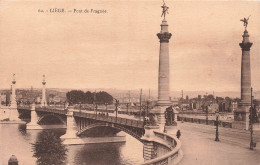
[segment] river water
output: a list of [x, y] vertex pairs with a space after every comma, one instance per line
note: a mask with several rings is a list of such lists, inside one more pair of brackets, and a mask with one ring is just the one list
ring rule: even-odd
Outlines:
[[[109, 143], [97, 144], [75, 145], [70, 145], [64, 146], [67, 150], [65, 158], [65, 163], [69, 165], [103, 165], [132, 164], [138, 164], [143, 162], [143, 146], [140, 142], [129, 135], [126, 134], [126, 143]], [[32, 165], [36, 164], [37, 158], [33, 157], [34, 154], [42, 154], [37, 152], [33, 147], [33, 143], [36, 143], [46, 132], [42, 130], [26, 130], [25, 125], [13, 124], [0, 124], [0, 165], [7, 165], [8, 161], [11, 155], [15, 155], [19, 161], [19, 165]], [[47, 132], [52, 133], [52, 134], [59, 137], [65, 133], [65, 129], [48, 130]], [[56, 150], [58, 153], [61, 147], [60, 145], [52, 145], [51, 148]], [[42, 146], [51, 145], [51, 143], [42, 142]], [[48, 158], [56, 154], [46, 153]], [[44, 162], [42, 163], [48, 164], [48, 162]], [[54, 140], [53, 138], [48, 141]]]

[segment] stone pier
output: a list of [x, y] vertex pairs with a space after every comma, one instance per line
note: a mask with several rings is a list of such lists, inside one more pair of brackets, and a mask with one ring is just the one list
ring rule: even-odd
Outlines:
[[66, 128], [66, 125], [59, 125], [61, 124], [55, 125], [40, 125], [38, 124], [39, 118], [39, 117], [36, 111], [35, 110], [35, 104], [33, 103], [31, 107], [31, 120], [30, 122], [26, 124], [26, 130], [36, 130], [51, 129], [55, 129]]
[[[82, 124], [79, 123], [78, 123], [79, 125], [78, 126], [73, 114], [73, 113], [72, 109], [69, 108], [66, 115], [67, 117], [67, 129], [65, 134], [60, 137], [63, 141], [63, 144], [70, 145], [83, 144], [98, 143], [102, 143], [121, 142], [125, 142], [126, 140], [125, 134], [119, 133], [118, 134], [113, 136], [95, 137], [79, 137], [77, 134]], [[85, 125], [85, 122], [84, 124], [82, 125]]]
[[66, 116], [67, 116], [67, 126], [66, 133], [60, 137], [63, 141], [64, 144], [78, 144], [79, 137], [77, 135], [78, 129], [76, 121], [73, 115], [73, 113], [72, 108], [71, 110], [69, 106], [68, 109]]

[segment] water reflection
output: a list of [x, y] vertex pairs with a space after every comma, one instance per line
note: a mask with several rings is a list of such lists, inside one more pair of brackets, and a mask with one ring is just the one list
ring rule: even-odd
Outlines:
[[57, 135], [52, 131], [43, 131], [38, 134], [36, 142], [32, 144], [33, 153], [33, 157], [35, 157], [37, 158], [36, 163], [39, 165], [48, 165], [52, 164], [57, 165], [61, 165], [66, 164], [66, 159], [68, 150]]
[[[59, 137], [64, 134], [66, 130], [62, 129], [58, 129], [46, 131], [40, 130], [26, 130], [26, 125], [6, 124], [0, 124], [0, 164], [7, 164], [8, 160], [11, 155], [15, 155], [18, 159], [20, 165], [31, 165], [40, 164], [40, 163], [49, 165], [54, 164], [62, 164], [64, 162], [69, 165], [81, 165], [85, 164], [90, 165], [98, 165], [109, 164], [113, 165], [118, 164], [140, 164], [143, 160], [143, 147], [141, 143], [132, 137], [126, 134], [126, 143], [113, 143], [95, 144], [77, 145], [73, 145], [65, 146], [65, 148], [68, 152], [64, 151], [63, 146]], [[57, 161], [58, 162], [52, 162], [48, 157]], [[36, 148], [36, 143], [40, 147]], [[34, 143], [35, 147], [32, 147]], [[49, 152], [46, 150], [52, 150]], [[58, 143], [53, 143], [56, 141]]]
[[[85, 145], [79, 150], [75, 153], [74, 161], [73, 164], [90, 164], [94, 165], [98, 164], [102, 165], [109, 164], [122, 164], [121, 161], [122, 163], [120, 156], [120, 147], [124, 144], [120, 143], [112, 143], [104, 144], [106, 143], [102, 144], [89, 144]], [[70, 146], [70, 150], [74, 150], [74, 146]]]
[[26, 125], [24, 124], [19, 124], [18, 129], [21, 134], [21, 135], [26, 136]]

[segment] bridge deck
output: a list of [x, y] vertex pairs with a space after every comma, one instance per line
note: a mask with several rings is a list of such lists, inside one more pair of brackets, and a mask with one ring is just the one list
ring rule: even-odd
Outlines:
[[[142, 128], [144, 127], [144, 123], [140, 118], [136, 118], [133, 116], [128, 115], [124, 114], [118, 114], [118, 117], [116, 117], [114, 113], [110, 113], [109, 116], [104, 115], [100, 114], [97, 114], [93, 111], [82, 111], [75, 109], [73, 109], [73, 115], [76, 117], [86, 118], [91, 119], [108, 122], [111, 123], [124, 125], [133, 127]], [[62, 108], [52, 107], [36, 107], [35, 111], [46, 112], [64, 115], [66, 115], [67, 111]], [[29, 110], [32, 108], [25, 106], [22, 107], [18, 107], [18, 109]]]

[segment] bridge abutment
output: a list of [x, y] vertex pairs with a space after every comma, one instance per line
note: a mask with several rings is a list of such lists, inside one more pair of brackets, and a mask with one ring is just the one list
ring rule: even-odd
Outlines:
[[145, 133], [141, 139], [142, 139], [143, 143], [143, 157], [145, 161], [150, 160], [156, 157], [155, 147], [156, 147], [154, 142], [155, 138], [155, 136], [154, 131], [157, 130], [157, 132], [160, 128], [160, 126], [145, 126], [144, 129], [145, 129]]

